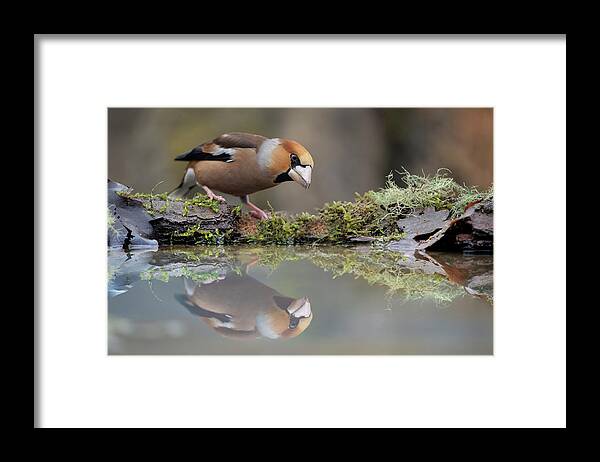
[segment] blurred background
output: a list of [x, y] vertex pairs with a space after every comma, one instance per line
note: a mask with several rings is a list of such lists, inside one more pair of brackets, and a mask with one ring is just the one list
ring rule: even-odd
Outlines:
[[[405, 168], [412, 173], [434, 173], [439, 168], [449, 168], [457, 181], [485, 189], [493, 182], [493, 112], [492, 108], [270, 108], [108, 108], [108, 177], [142, 192], [148, 192], [159, 183], [154, 192], [170, 191], [180, 183], [186, 163], [173, 161], [174, 157], [201, 143], [212, 140], [222, 133], [237, 131], [257, 133], [269, 137], [291, 138], [303, 144], [311, 153], [315, 161], [312, 185], [307, 192], [295, 183], [283, 184], [252, 196], [253, 201], [262, 208], [269, 202], [274, 208], [293, 212], [308, 211], [334, 200], [352, 200], [355, 193], [383, 187], [388, 172]], [[228, 197], [233, 204], [237, 199]]]

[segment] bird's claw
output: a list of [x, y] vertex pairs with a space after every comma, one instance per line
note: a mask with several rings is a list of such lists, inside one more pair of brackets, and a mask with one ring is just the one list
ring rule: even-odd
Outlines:
[[267, 213], [263, 211], [258, 211], [252, 210], [249, 212], [251, 216], [260, 220], [265, 220], [270, 218], [270, 217]]
[[220, 202], [226, 202], [226, 200], [223, 196], [217, 195], [214, 194], [214, 193], [210, 193], [206, 195], [211, 199], [216, 200]]

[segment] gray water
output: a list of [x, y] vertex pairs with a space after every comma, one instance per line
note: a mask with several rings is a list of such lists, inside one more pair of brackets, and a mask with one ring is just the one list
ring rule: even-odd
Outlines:
[[434, 253], [406, 256], [393, 252], [363, 247], [326, 247], [292, 246], [288, 247], [194, 247], [127, 253], [112, 250], [108, 255], [108, 353], [119, 355], [264, 355], [296, 354], [305, 355], [369, 354], [416, 355], [493, 355], [492, 257]]

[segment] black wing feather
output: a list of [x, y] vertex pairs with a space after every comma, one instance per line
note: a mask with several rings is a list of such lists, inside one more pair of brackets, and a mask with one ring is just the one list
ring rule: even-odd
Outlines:
[[222, 322], [227, 322], [231, 320], [232, 316], [228, 314], [217, 313], [207, 310], [192, 303], [186, 295], [182, 294], [175, 294], [175, 298], [192, 314], [197, 316], [204, 317], [214, 318]]
[[189, 151], [180, 155], [175, 158], [176, 161], [208, 160], [223, 161], [227, 161], [232, 160], [232, 155], [225, 153], [217, 154], [207, 153], [202, 151], [201, 147], [196, 147]]

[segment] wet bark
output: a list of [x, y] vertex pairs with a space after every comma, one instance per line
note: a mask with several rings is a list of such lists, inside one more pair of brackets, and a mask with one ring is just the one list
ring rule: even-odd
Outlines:
[[478, 203], [468, 208], [460, 217], [447, 221], [442, 228], [418, 245], [418, 249], [453, 251], [461, 251], [464, 253], [491, 253], [493, 249], [493, 204], [492, 200]]
[[237, 219], [232, 211], [232, 207], [226, 203], [219, 204], [219, 211], [216, 212], [206, 207], [192, 205], [184, 212], [182, 202], [167, 202], [160, 200], [154, 200], [153, 207], [160, 210], [166, 207], [166, 211], [154, 216], [150, 221], [153, 231], [151, 236], [161, 244], [194, 244], [197, 239], [194, 234], [189, 236], [185, 234], [192, 228], [210, 233], [218, 232], [222, 234], [227, 231], [235, 232]]
[[471, 205], [462, 215], [454, 218], [448, 218], [449, 211], [445, 210], [439, 211], [430, 208], [419, 211], [409, 217], [398, 220], [398, 228], [405, 233], [405, 238], [387, 244], [389, 249], [406, 253], [421, 250], [462, 252], [468, 254], [482, 253], [489, 254], [493, 252], [493, 202], [489, 200]]
[[[249, 226], [248, 219], [241, 219], [232, 206], [226, 203], [220, 203], [218, 212], [206, 206], [190, 205], [175, 201], [167, 201], [156, 198], [134, 198], [120, 193], [129, 189], [125, 186], [109, 180], [108, 196], [109, 212], [112, 216], [112, 224], [109, 220], [108, 242], [109, 248], [122, 248], [126, 250], [157, 247], [161, 245], [193, 245], [199, 243], [199, 236], [203, 236], [202, 242], [219, 244], [244, 242], [244, 232], [242, 228]], [[430, 208], [416, 211], [410, 216], [398, 220], [396, 229], [404, 234], [405, 238], [387, 243], [387, 249], [409, 254], [421, 250], [456, 251], [466, 253], [491, 253], [493, 248], [493, 205], [492, 200], [471, 205], [460, 217], [449, 218], [450, 211]], [[361, 238], [349, 238], [348, 243], [364, 242], [377, 239], [366, 236]], [[322, 240], [323, 235], [316, 236], [305, 235], [306, 242], [318, 239]]]
[[187, 205], [184, 210], [184, 202], [129, 197], [121, 193], [128, 191], [127, 186], [108, 180], [108, 204], [109, 212], [112, 216], [112, 224], [109, 220], [108, 243], [110, 248], [121, 248], [128, 250], [157, 247], [161, 245], [188, 244], [192, 245], [196, 243], [199, 235], [203, 232], [222, 236], [227, 231], [233, 232], [236, 228], [236, 217], [231, 206], [226, 203], [219, 204], [219, 210], [215, 211], [208, 207], [193, 205]]
[[117, 194], [127, 190], [127, 187], [119, 183], [108, 180], [108, 230], [107, 243], [109, 248], [121, 248], [125, 250], [129, 250], [149, 248], [158, 248], [158, 242], [152, 238], [153, 230], [152, 225], [149, 223], [152, 218], [141, 204], [128, 201]]

